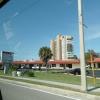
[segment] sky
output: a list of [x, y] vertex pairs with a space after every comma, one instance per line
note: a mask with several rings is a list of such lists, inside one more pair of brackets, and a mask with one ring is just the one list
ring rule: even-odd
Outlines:
[[[69, 35], [73, 36], [74, 54], [78, 56], [78, 58], [80, 53], [79, 42], [79, 38], [78, 19], [78, 14], [77, 1], [79, 0], [10, 0], [4, 7], [0, 9], [0, 51], [10, 51], [14, 52], [14, 59], [17, 60], [24, 60], [39, 59], [38, 54], [40, 48], [44, 46], [46, 46], [50, 47], [50, 41], [51, 39], [55, 39], [58, 33], [62, 33], [62, 35]], [[89, 50], [87, 49], [92, 49], [96, 52], [100, 53], [100, 45], [99, 47], [100, 39], [100, 0], [83, 0], [83, 8], [84, 24], [88, 27], [84, 27], [85, 43], [85, 51]]]

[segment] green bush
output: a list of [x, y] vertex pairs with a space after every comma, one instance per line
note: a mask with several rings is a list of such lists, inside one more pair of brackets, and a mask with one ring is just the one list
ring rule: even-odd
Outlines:
[[29, 77], [34, 77], [34, 75], [35, 77], [34, 72], [30, 71], [26, 73]]
[[10, 65], [7, 71], [7, 74], [10, 75], [11, 75], [13, 71], [16, 71], [17, 67], [13, 65]]
[[4, 74], [3, 70], [0, 70], [0, 75], [3, 75]]

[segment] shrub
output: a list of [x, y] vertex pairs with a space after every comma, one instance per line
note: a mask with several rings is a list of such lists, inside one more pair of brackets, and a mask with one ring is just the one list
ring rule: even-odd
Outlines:
[[30, 71], [26, 73], [28, 74], [27, 75], [30, 77], [34, 77], [34, 75], [35, 77], [34, 72]]

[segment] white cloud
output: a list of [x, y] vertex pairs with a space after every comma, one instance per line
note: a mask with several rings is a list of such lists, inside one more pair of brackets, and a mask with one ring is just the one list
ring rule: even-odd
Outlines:
[[97, 33], [93, 34], [92, 34], [87, 37], [86, 40], [92, 40], [100, 38], [100, 32]]
[[3, 24], [4, 33], [7, 40], [11, 39], [13, 36], [14, 35], [12, 31], [11, 24], [11, 20], [17, 16], [18, 14], [19, 16], [19, 12], [16, 12], [6, 20]]
[[12, 18], [17, 17], [15, 16], [19, 15], [19, 12], [15, 12], [12, 16]]
[[21, 45], [21, 42], [20, 41], [15, 45], [14, 50], [14, 51], [18, 51]]
[[7, 40], [11, 39], [12, 38], [14, 34], [13, 35], [12, 29], [10, 23], [10, 21], [6, 21], [8, 22], [4, 22], [3, 25], [4, 33]]
[[99, 39], [97, 38], [100, 38], [100, 26], [99, 28], [100, 24], [95, 24], [93, 25], [89, 25], [89, 28], [85, 30], [85, 37], [87, 41]]

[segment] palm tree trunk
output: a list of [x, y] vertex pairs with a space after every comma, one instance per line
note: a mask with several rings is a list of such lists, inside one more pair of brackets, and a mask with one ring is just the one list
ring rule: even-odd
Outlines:
[[49, 67], [47, 61], [46, 64], [46, 70], [48, 73]]

